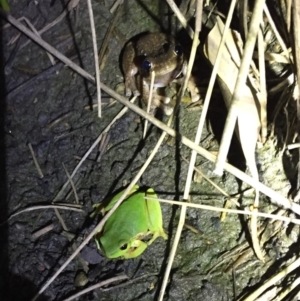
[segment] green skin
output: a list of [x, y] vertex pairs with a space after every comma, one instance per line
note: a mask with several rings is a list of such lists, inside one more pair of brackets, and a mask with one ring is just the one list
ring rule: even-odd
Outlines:
[[0, 0], [0, 6], [4, 11], [8, 12], [9, 10], [9, 6], [6, 0]]
[[[162, 215], [159, 201], [145, 200], [145, 195], [149, 197], [157, 198], [157, 197], [152, 187], [145, 192], [139, 190], [139, 186], [135, 185], [127, 197], [107, 221], [104, 226], [103, 230], [95, 235], [97, 246], [108, 258], [123, 258], [127, 259], [136, 257], [142, 254], [145, 250], [157, 237], [162, 236], [165, 240], [167, 237], [162, 226]], [[115, 204], [123, 193], [123, 190], [114, 197], [112, 199], [104, 210], [106, 213]], [[150, 234], [154, 236], [148, 241], [146, 242], [142, 240]], [[97, 208], [95, 212], [99, 211]]]

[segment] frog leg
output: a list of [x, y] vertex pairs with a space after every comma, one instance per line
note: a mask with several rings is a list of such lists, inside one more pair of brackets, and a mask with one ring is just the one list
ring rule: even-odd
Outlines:
[[170, 103], [171, 99], [170, 97], [159, 95], [156, 93], [155, 92], [155, 97], [159, 100], [165, 104], [166, 104]]
[[[199, 84], [197, 79], [195, 76], [191, 75], [190, 76], [189, 80], [187, 84], [187, 88], [191, 95], [191, 101], [194, 102], [199, 101], [201, 98], [200, 91], [198, 87]], [[172, 81], [180, 85], [183, 85], [184, 79], [187, 72], [187, 64], [186, 60], [183, 64], [181, 74], [178, 74], [176, 78]]]
[[135, 63], [134, 65], [135, 54], [136, 56], [135, 51], [132, 42], [129, 42], [125, 47], [123, 54], [122, 61], [122, 67], [125, 79], [125, 93], [127, 97], [131, 96], [132, 92], [135, 96], [139, 96], [140, 94], [139, 90], [137, 89], [136, 82], [136, 74], [138, 73], [138, 69], [136, 65]]
[[[166, 105], [166, 104], [170, 102], [170, 99], [166, 98], [167, 97], [161, 96], [156, 94], [156, 91], [154, 91], [152, 101], [151, 103], [156, 107], [160, 108], [167, 116], [171, 115], [173, 111], [173, 108], [170, 107]], [[142, 86], [143, 90], [142, 97], [145, 103], [146, 103], [147, 105], [150, 92], [150, 86], [143, 80]]]
[[148, 244], [140, 240], [134, 239], [136, 240], [132, 242], [130, 247], [123, 256], [125, 259], [134, 258], [140, 255], [144, 252], [148, 245]]
[[[161, 209], [159, 201], [151, 200], [146, 200], [146, 203], [148, 215], [148, 219], [149, 231], [148, 233], [153, 235], [151, 239], [149, 240], [147, 244], [150, 245], [154, 240], [160, 236], [164, 238], [165, 239], [167, 239], [167, 235], [164, 231], [162, 223], [162, 216]], [[153, 198], [157, 198], [157, 196], [152, 188], [149, 188], [146, 192], [146, 196]]]

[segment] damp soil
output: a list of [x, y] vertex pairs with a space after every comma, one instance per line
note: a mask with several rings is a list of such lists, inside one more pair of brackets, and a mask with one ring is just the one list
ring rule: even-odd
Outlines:
[[[105, 128], [123, 107], [113, 101], [108, 94], [102, 93], [102, 117], [98, 119], [97, 110], [93, 105], [96, 101], [96, 88], [70, 69], [59, 62], [52, 66], [46, 52], [33, 42], [23, 46], [29, 40], [23, 35], [12, 45], [8, 42], [19, 34], [15, 28], [2, 28], [2, 61], [1, 92], [5, 99], [1, 106], [1, 221], [5, 220], [10, 214], [34, 205], [50, 204], [68, 178], [64, 168], [70, 173]], [[39, 210], [23, 213], [1, 227], [1, 300], [30, 300], [40, 288], [66, 260], [72, 252], [72, 243], [78, 245], [95, 226], [97, 221], [89, 218], [93, 204], [98, 203], [130, 183], [151, 152], [161, 133], [151, 125], [147, 138], [143, 141], [143, 121], [134, 113], [129, 111], [110, 129], [107, 147], [101, 154], [96, 146], [73, 178], [84, 213], [69, 211], [60, 211], [69, 233], [73, 234], [71, 243], [62, 227], [53, 209]], [[234, 215], [228, 215], [224, 222], [220, 222], [218, 212], [188, 209], [186, 223], [194, 227], [198, 233], [184, 227], [171, 273], [165, 300], [233, 300], [233, 278], [231, 270], [224, 272], [224, 266], [208, 273], [218, 262], [220, 256], [238, 244], [245, 225], [244, 218]], [[92, 240], [80, 254], [88, 263], [89, 268], [86, 287], [121, 274], [126, 274], [130, 280], [115, 283], [82, 296], [78, 300], [156, 300], [158, 295], [179, 218], [180, 207], [162, 204], [164, 227], [170, 238], [166, 241], [159, 237], [139, 258], [125, 260], [109, 260], [96, 250], [96, 245]], [[120, 54], [126, 41], [141, 32], [166, 30], [171, 23], [174, 32], [180, 29], [164, 1], [127, 1], [127, 6], [121, 8], [105, 55], [106, 62], [101, 74], [101, 81], [113, 89], [122, 89], [123, 78], [120, 68]], [[140, 186], [153, 187], [160, 198], [177, 199], [182, 198], [188, 166], [180, 157], [190, 158], [191, 150], [171, 139], [166, 139], [139, 182]], [[42, 38], [93, 75], [93, 50], [86, 2], [81, 1], [77, 9], [42, 35]], [[38, 29], [55, 20], [64, 10], [63, 1], [10, 1], [11, 13], [15, 18], [26, 17]], [[281, 158], [270, 140], [257, 154], [261, 177], [266, 184], [286, 195], [291, 187], [286, 178]], [[235, 287], [237, 296], [254, 286], [274, 269], [275, 254], [271, 254], [268, 263], [262, 263], [251, 253], [243, 266], [235, 272]], [[75, 278], [84, 267], [76, 258], [42, 294], [38, 300], [61, 300], [83, 289], [75, 286]], [[198, 178], [191, 185], [191, 200], [197, 203], [223, 207], [224, 197], [204, 179]], [[213, 174], [214, 164], [199, 156], [196, 163], [205, 174], [233, 196], [248, 187], [226, 172], [222, 178]], [[183, 103], [176, 121], [177, 131], [193, 140], [201, 111], [201, 106], [191, 110], [188, 103]], [[101, 45], [112, 18], [109, 10], [114, 1], [93, 1], [98, 45]], [[220, 95], [216, 92], [215, 107], [209, 111], [210, 124], [223, 128], [218, 122], [225, 119], [226, 113]], [[218, 140], [211, 130], [212, 126], [207, 126], [202, 137], [202, 146], [215, 153], [218, 149]], [[58, 201], [64, 203], [75, 203], [74, 194], [69, 186]], [[231, 160], [237, 165], [244, 162], [237, 144], [231, 155]], [[33, 233], [49, 225], [53, 225], [53, 230], [35, 239]], [[243, 194], [242, 202], [247, 205], [253, 202], [253, 190]], [[38, 173], [29, 148], [30, 143], [43, 173], [43, 177]], [[264, 210], [271, 211], [271, 204], [262, 196]], [[210, 67], [204, 63], [201, 68], [209, 75]]]

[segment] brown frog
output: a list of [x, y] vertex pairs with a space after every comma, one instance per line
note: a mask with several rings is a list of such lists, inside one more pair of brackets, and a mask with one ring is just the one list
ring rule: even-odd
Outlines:
[[187, 65], [184, 56], [181, 45], [171, 36], [161, 33], [148, 33], [135, 40], [130, 41], [125, 47], [122, 59], [122, 66], [125, 78], [125, 82], [126, 96], [130, 96], [131, 94], [138, 95], [142, 94], [143, 101], [147, 102], [149, 97], [151, 77], [151, 72], [155, 70], [155, 77], [152, 104], [156, 107], [158, 107], [163, 110], [166, 115], [170, 115], [174, 109], [166, 105], [170, 100], [170, 98], [156, 94], [156, 89], [160, 87], [165, 87], [175, 79], [179, 77], [183, 73], [185, 73]]

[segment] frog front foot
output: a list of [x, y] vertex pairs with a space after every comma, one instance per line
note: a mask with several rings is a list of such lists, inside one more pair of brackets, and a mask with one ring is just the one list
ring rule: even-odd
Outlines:
[[129, 97], [133, 94], [135, 96], [139, 96], [141, 95], [140, 91], [136, 88], [136, 85], [131, 81], [135, 79], [128, 79], [126, 80], [125, 81], [125, 96], [128, 97]]
[[152, 105], [156, 107], [157, 107], [163, 111], [165, 115], [170, 116], [173, 112], [173, 108], [167, 105], [170, 101], [170, 97], [158, 96], [160, 98], [156, 98], [156, 97], [152, 99]]

